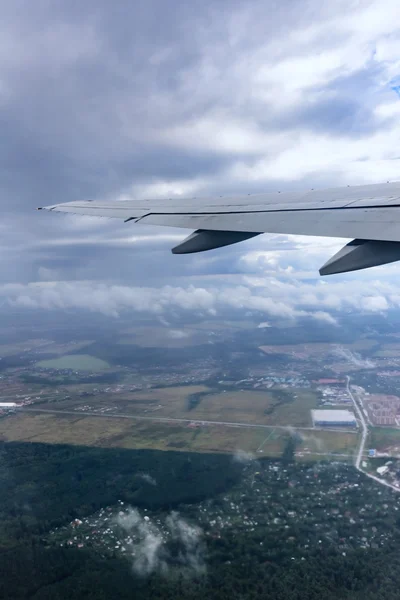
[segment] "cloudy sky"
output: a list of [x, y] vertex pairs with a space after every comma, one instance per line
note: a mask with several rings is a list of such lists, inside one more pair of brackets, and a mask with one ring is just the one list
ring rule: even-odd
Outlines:
[[83, 3], [73, 0], [0, 0], [0, 26], [1, 218], [0, 296], [25, 309], [79, 306], [114, 315], [125, 309], [166, 313], [172, 307], [222, 312], [227, 305], [295, 316], [304, 312], [326, 320], [337, 310], [385, 311], [400, 302], [400, 268], [396, 265], [319, 281], [317, 270], [344, 242], [339, 240], [265, 235], [238, 245], [200, 255], [172, 256], [169, 249], [189, 232], [138, 226], [111, 221], [36, 212], [34, 207], [74, 200], [185, 196], [294, 189], [395, 180], [399, 178], [400, 98], [395, 86], [400, 84], [400, 6], [397, 0], [337, 0], [329, 4], [314, 0], [259, 1], [255, 0], [148, 0], [144, 2], [89, 0]]

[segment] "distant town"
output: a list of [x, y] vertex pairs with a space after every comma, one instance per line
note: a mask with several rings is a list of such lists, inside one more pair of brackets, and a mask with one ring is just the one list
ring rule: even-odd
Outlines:
[[[59, 343], [42, 338], [11, 345], [1, 359], [6, 363], [10, 355], [17, 364], [4, 367], [0, 375], [0, 417], [13, 420], [23, 418], [24, 428], [38, 427], [40, 415], [77, 415], [88, 418], [101, 417], [140, 420], [159, 428], [163, 423], [182, 427], [181, 441], [170, 438], [171, 428], [164, 431], [165, 443], [171, 447], [195, 447], [223, 450], [217, 443], [217, 425], [225, 427], [226, 449], [236, 443], [234, 428], [240, 427], [242, 438], [246, 440], [246, 449], [265, 456], [275, 456], [293, 429], [306, 441], [299, 445], [296, 452], [300, 459], [339, 458], [355, 463], [358, 468], [397, 490], [400, 479], [390, 460], [381, 465], [380, 460], [400, 457], [400, 397], [395, 394], [400, 376], [400, 341], [390, 337], [387, 343], [366, 338], [352, 344], [313, 343], [283, 344], [235, 344], [230, 352], [218, 353], [218, 340], [224, 337], [220, 330], [209, 339], [213, 343], [198, 350], [196, 346], [174, 348], [172, 365], [154, 359], [154, 353], [129, 344], [126, 340], [113, 351], [116, 357], [111, 361], [103, 351], [97, 356], [92, 353], [90, 340]], [[107, 421], [95, 425], [103, 439], [107, 439]], [[184, 432], [184, 428], [197, 431], [192, 443]], [[201, 440], [209, 431], [212, 435], [205, 447]], [[12, 439], [12, 428], [5, 428], [4, 436]], [[149, 443], [142, 437], [135, 443]], [[267, 437], [262, 432], [271, 427]], [[245, 432], [253, 432], [253, 439]], [[30, 415], [37, 419], [28, 421]]]

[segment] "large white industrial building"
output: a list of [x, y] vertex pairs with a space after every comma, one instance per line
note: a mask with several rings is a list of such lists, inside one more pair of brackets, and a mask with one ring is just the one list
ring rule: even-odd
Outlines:
[[339, 426], [344, 427], [357, 427], [357, 422], [354, 414], [352, 411], [335, 409], [331, 410], [325, 409], [315, 409], [311, 411], [313, 423], [314, 426], [318, 426], [335, 427]]

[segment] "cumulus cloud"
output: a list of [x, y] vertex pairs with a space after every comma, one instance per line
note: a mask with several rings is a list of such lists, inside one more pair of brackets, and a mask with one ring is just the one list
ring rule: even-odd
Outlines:
[[164, 554], [163, 537], [157, 528], [146, 519], [146, 521], [136, 509], [130, 509], [125, 514], [117, 516], [117, 522], [124, 531], [126, 533], [137, 536], [138, 542], [132, 546], [133, 568], [134, 572], [141, 576], [147, 576], [156, 570], [165, 573], [168, 569]]
[[188, 524], [184, 519], [180, 518], [178, 512], [173, 512], [166, 518], [166, 524], [169, 529], [173, 541], [177, 541], [182, 545], [174, 559], [178, 562], [178, 564], [189, 569], [188, 571], [198, 575], [206, 573], [206, 566], [204, 560], [204, 548], [201, 542], [202, 531], [199, 527]]
[[132, 560], [132, 567], [135, 574], [142, 577], [146, 577], [155, 572], [165, 576], [172, 567], [178, 568], [185, 576], [201, 575], [206, 572], [206, 566], [204, 558], [204, 548], [202, 540], [202, 531], [199, 527], [191, 525], [181, 518], [177, 512], [172, 512], [166, 517], [165, 522], [156, 524], [150, 516], [143, 516], [136, 508], [130, 508], [117, 516], [116, 521], [124, 533], [124, 539], [128, 533], [131, 541], [128, 545]]
[[322, 311], [317, 311], [312, 314], [313, 318], [331, 325], [337, 325], [337, 320], [333, 316], [326, 312]]
[[241, 449], [237, 449], [239, 450], [236, 450], [233, 456], [233, 460], [241, 464], [247, 464], [252, 461], [256, 459], [253, 453], [245, 451]]
[[138, 477], [142, 479], [151, 485], [156, 486], [157, 486], [157, 482], [150, 474], [146, 473], [143, 473], [138, 475]]
[[[295, 308], [295, 298], [281, 299], [269, 297], [267, 287], [260, 293], [255, 293], [250, 289], [242, 285], [231, 288], [203, 287], [190, 286], [184, 287], [165, 286], [161, 288], [128, 287], [85, 282], [76, 283], [64, 282], [54, 282], [46, 284], [10, 285], [3, 286], [3, 294], [11, 305], [26, 309], [62, 309], [75, 308], [93, 311], [116, 317], [122, 312], [128, 310], [161, 315], [175, 309], [186, 311], [202, 311], [211, 315], [223, 314], [226, 309], [244, 310], [250, 309], [277, 317], [292, 319], [301, 316], [313, 316], [313, 312]], [[321, 320], [321, 312], [317, 311], [316, 318]]]
[[307, 434], [303, 431], [296, 430], [295, 432], [291, 433], [291, 435], [295, 435], [298, 440], [304, 445], [309, 445], [314, 448], [319, 452], [323, 453], [327, 451], [326, 443], [325, 445], [323, 438], [317, 436], [312, 434]]
[[[85, 281], [79, 282], [45, 282], [26, 284], [10, 284], [0, 285], [0, 298], [11, 306], [27, 310], [43, 309], [56, 310], [81, 309], [116, 317], [127, 311], [154, 315], [163, 321], [171, 312], [204, 314], [221, 317], [232, 311], [243, 314], [248, 311], [274, 318], [293, 320], [306, 317], [334, 326], [342, 311], [369, 313], [383, 312], [400, 307], [400, 289], [396, 283], [383, 280], [362, 280], [353, 282], [345, 280], [315, 281], [307, 282], [293, 278], [285, 279], [270, 276], [263, 278], [237, 275], [226, 278], [213, 277], [193, 278], [198, 284], [178, 285], [166, 285], [159, 287], [137, 287]], [[180, 329], [171, 329], [169, 333], [175, 339], [184, 337]]]

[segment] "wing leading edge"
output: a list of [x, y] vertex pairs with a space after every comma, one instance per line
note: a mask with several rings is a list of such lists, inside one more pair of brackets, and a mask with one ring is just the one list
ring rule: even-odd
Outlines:
[[194, 229], [197, 230], [171, 251], [176, 254], [199, 252], [239, 242], [262, 233], [276, 233], [351, 238], [356, 238], [332, 258], [319, 271], [323, 275], [356, 270], [400, 260], [400, 182], [309, 191], [301, 193], [272, 193], [243, 196], [157, 200], [136, 200], [105, 202], [73, 202], [43, 207], [43, 210], [123, 219], [129, 222]]

